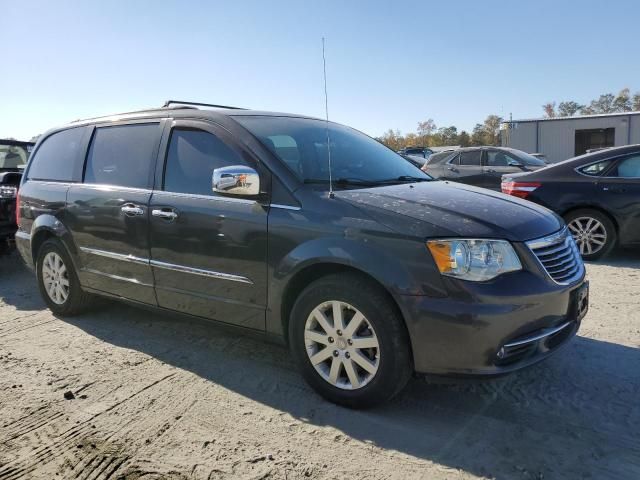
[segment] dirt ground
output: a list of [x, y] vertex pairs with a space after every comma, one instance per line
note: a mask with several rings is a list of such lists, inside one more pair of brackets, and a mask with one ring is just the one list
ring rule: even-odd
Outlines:
[[[460, 385], [434, 385], [415, 379], [397, 401], [376, 410], [360, 412], [339, 408], [320, 399], [299, 377], [285, 349], [224, 331], [212, 325], [107, 302], [97, 311], [70, 319], [59, 319], [43, 308], [33, 276], [16, 257], [0, 257], [0, 479], [34, 478], [125, 479], [309, 478], [390, 479], [418, 478], [435, 479], [482, 478], [515, 479], [592, 478], [640, 479], [640, 252], [619, 252], [601, 263], [587, 265], [591, 284], [591, 307], [577, 338], [554, 357], [526, 371], [495, 381]], [[63, 398], [71, 390], [75, 399]]]

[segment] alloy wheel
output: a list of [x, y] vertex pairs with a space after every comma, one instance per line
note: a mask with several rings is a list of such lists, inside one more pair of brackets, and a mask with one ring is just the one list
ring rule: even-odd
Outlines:
[[354, 390], [364, 387], [376, 376], [380, 362], [380, 348], [377, 336], [371, 324], [361, 312], [350, 304], [339, 301], [327, 301], [314, 308], [308, 317], [305, 325], [304, 338], [308, 358], [315, 369], [325, 381], [338, 388], [345, 390]]
[[51, 301], [58, 305], [64, 304], [69, 296], [70, 288], [68, 272], [63, 260], [58, 253], [51, 251], [46, 254], [43, 260], [42, 269], [42, 278], [45, 289]]
[[607, 239], [607, 232], [603, 224], [598, 220], [592, 217], [582, 216], [574, 219], [567, 225], [578, 246], [581, 255], [591, 255], [597, 253], [605, 246]]

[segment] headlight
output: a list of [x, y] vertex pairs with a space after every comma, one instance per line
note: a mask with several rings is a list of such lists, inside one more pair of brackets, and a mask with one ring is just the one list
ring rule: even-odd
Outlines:
[[15, 198], [17, 193], [17, 188], [13, 186], [0, 186], [0, 198]]
[[503, 240], [461, 239], [428, 240], [427, 245], [441, 274], [470, 281], [485, 281], [507, 272], [522, 270], [522, 265], [510, 242]]

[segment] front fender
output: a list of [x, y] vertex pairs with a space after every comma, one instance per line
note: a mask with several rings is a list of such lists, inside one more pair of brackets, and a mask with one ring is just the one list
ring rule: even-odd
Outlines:
[[327, 237], [312, 239], [298, 245], [284, 256], [276, 261], [271, 260], [272, 272], [268, 296], [267, 331], [279, 335], [287, 335], [283, 330], [283, 323], [286, 307], [284, 300], [292, 288], [296, 291], [300, 291], [307, 286], [295, 283], [317, 277], [311, 269], [323, 270], [329, 267], [345, 267], [361, 272], [376, 281], [395, 298], [401, 295], [427, 295], [440, 297], [446, 294], [438, 273], [434, 271], [435, 267], [424, 245], [395, 234], [383, 235], [385, 236]]
[[326, 237], [308, 241], [298, 246], [281, 259], [274, 269], [274, 281], [282, 281], [286, 283], [302, 270], [313, 265], [324, 264], [334, 264], [347, 266], [361, 271], [372, 277], [392, 292], [399, 294], [418, 294], [410, 273], [402, 261], [391, 256], [379, 246], [363, 239], [355, 239]]

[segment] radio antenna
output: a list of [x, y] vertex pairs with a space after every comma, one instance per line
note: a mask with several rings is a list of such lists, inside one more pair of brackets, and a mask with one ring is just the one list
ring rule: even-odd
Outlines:
[[330, 142], [329, 127], [328, 99], [327, 88], [326, 64], [325, 53], [325, 39], [326, 38], [322, 37], [322, 50], [323, 62], [324, 84], [325, 107], [326, 127], [326, 134], [327, 146], [328, 160], [329, 182], [329, 197], [334, 198], [332, 175], [331, 152]]

